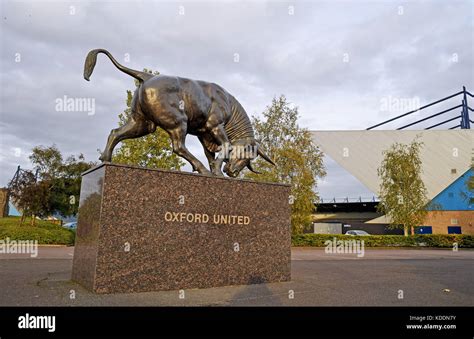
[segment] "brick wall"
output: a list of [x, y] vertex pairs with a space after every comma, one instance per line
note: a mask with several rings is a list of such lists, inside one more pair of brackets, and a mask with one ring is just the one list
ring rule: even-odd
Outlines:
[[443, 211], [435, 212], [429, 211], [424, 224], [426, 226], [432, 226], [432, 234], [448, 234], [448, 226], [461, 226], [462, 234], [469, 234], [474, 235], [474, 211]]

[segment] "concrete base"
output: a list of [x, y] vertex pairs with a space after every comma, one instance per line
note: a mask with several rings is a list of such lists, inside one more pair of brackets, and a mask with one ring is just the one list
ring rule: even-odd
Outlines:
[[103, 164], [83, 174], [82, 182], [77, 234], [73, 265], [72, 279], [97, 293], [139, 292], [144, 291], [173, 290], [284, 281], [290, 281], [291, 251], [289, 185], [253, 182], [245, 180], [211, 177], [190, 173], [159, 170], [112, 164]]

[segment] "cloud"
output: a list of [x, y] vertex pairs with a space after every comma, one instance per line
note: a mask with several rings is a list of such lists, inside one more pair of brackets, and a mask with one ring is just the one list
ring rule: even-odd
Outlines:
[[[299, 108], [302, 126], [312, 129], [361, 129], [403, 112], [381, 111], [381, 100], [390, 96], [401, 98], [418, 97], [423, 104], [458, 91], [465, 85], [470, 89], [474, 88], [472, 24], [473, 20], [472, 1], [441, 2], [435, 1], [391, 2], [366, 2], [328, 1], [288, 3], [280, 2], [144, 2], [76, 2], [48, 1], [22, 2], [10, 1], [2, 4], [0, 71], [1, 77], [1, 145], [0, 185], [6, 185], [18, 164], [28, 167], [27, 154], [36, 145], [56, 144], [66, 154], [85, 153], [86, 159], [97, 160], [97, 148], [103, 148], [110, 129], [117, 127], [119, 113], [125, 108], [125, 91], [134, 87], [133, 79], [118, 71], [104, 56], [100, 56], [90, 82], [83, 81], [82, 72], [85, 56], [89, 50], [100, 47], [109, 49], [119, 61], [134, 69], [149, 68], [168, 74], [217, 82], [237, 97], [250, 115], [259, 115], [275, 96], [283, 94]], [[55, 110], [55, 99], [67, 97], [95, 99], [95, 115], [84, 112], [59, 112]], [[347, 175], [334, 168], [320, 187], [323, 196], [344, 195], [348, 192], [364, 191], [356, 186], [335, 188], [334, 184]], [[189, 138], [189, 148], [204, 161], [201, 147], [194, 138]], [[12, 149], [22, 149], [22, 157], [16, 157]]]

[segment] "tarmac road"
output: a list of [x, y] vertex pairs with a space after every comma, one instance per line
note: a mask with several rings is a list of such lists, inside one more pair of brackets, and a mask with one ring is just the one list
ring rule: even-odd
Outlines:
[[474, 251], [461, 249], [457, 252], [447, 249], [366, 249], [364, 257], [359, 258], [354, 254], [326, 254], [323, 248], [292, 248], [292, 282], [240, 286], [233, 286], [204, 289], [186, 290], [185, 299], [180, 299], [177, 291], [151, 292], [129, 294], [95, 295], [70, 280], [73, 252], [73, 247], [46, 247], [40, 246], [38, 256], [32, 259], [28, 255], [0, 254], [0, 306], [179, 306], [210, 305], [261, 306], [474, 306]]

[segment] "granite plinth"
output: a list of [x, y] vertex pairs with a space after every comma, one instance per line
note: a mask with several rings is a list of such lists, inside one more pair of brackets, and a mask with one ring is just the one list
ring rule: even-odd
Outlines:
[[103, 164], [83, 174], [82, 180], [78, 224], [73, 265], [72, 279], [96, 293], [113, 293], [187, 289], [286, 281], [290, 280], [291, 251], [289, 185], [262, 183], [245, 180], [213, 177], [184, 172], [157, 170], [114, 164]]

